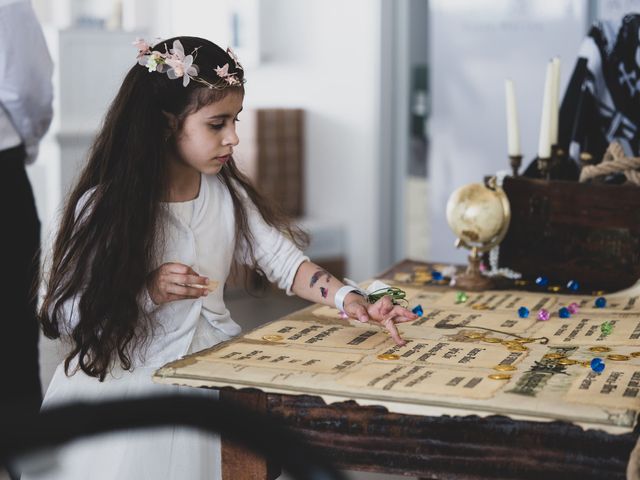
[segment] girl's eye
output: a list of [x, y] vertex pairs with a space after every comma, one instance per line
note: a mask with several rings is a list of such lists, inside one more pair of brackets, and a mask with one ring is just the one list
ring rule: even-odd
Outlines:
[[209, 127], [215, 130], [221, 130], [224, 126], [224, 124], [210, 124]]

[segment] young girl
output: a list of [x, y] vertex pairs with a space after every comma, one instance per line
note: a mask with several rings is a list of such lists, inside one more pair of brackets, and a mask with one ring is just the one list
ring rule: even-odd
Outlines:
[[[365, 298], [307, 259], [299, 249], [303, 236], [264, 200], [234, 164], [233, 149], [239, 143], [235, 127], [244, 100], [244, 70], [235, 55], [202, 38], [178, 37], [150, 45], [137, 40], [138, 61], [127, 74], [91, 150], [87, 164], [69, 198], [55, 244], [48, 289], [40, 312], [45, 335], [68, 340], [70, 351], [54, 375], [44, 400], [44, 407], [77, 400], [97, 400], [179, 392], [216, 397], [213, 391], [152, 384], [152, 372], [171, 360], [229, 339], [241, 332], [223, 303], [223, 287], [234, 261], [254, 267], [279, 287], [310, 301], [336, 306], [350, 317], [365, 322], [371, 320], [382, 323], [398, 343], [402, 343], [394, 323], [415, 320], [416, 314], [393, 304], [388, 296], [370, 305]], [[58, 469], [45, 478], [84, 479], [90, 470], [92, 479], [207, 479], [220, 477], [220, 440], [193, 430], [174, 428], [151, 433], [142, 431], [119, 433], [76, 442], [61, 450]]]

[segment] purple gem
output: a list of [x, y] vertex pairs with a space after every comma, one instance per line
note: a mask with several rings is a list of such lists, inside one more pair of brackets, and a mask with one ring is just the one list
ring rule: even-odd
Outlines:
[[544, 276], [539, 276], [541, 277], [537, 277], [535, 281], [536, 285], [543, 287], [547, 286], [548, 284], [548, 278]]
[[548, 321], [550, 317], [550, 314], [548, 310], [544, 309], [540, 309], [537, 316], [538, 320], [543, 321]]
[[527, 318], [529, 315], [529, 309], [526, 307], [523, 306], [518, 309], [518, 314], [520, 318]]
[[592, 370], [596, 373], [601, 373], [605, 368], [605, 364], [602, 360], [601, 358], [597, 357], [593, 358], [590, 364]]
[[598, 297], [595, 301], [595, 307], [599, 308], [603, 308], [606, 306], [607, 302], [605, 298], [603, 297]]
[[568, 318], [572, 315], [571, 314], [570, 310], [566, 307], [561, 307], [559, 310], [559, 314], [560, 318]]
[[579, 306], [576, 302], [572, 302], [568, 307], [569, 312], [572, 314], [576, 314], [579, 310]]

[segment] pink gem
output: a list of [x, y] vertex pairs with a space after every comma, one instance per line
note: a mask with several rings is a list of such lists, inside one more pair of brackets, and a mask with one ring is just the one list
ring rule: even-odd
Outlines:
[[569, 312], [572, 314], [573, 314], [577, 313], [579, 309], [579, 305], [578, 304], [574, 302], [575, 303], [571, 303], [568, 307]]
[[340, 318], [345, 319], [349, 318], [348, 314], [347, 314], [343, 311], [341, 311], [339, 312]]
[[542, 321], [546, 321], [549, 320], [550, 316], [550, 312], [545, 309], [540, 309], [537, 316], [538, 320]]

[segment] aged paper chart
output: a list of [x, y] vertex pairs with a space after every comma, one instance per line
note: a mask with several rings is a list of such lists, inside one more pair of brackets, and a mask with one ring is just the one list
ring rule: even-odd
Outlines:
[[[159, 369], [154, 378], [156, 382], [217, 387], [255, 387], [267, 392], [318, 395], [333, 399], [347, 399], [384, 405], [392, 411], [407, 413], [433, 412], [433, 406], [482, 415], [499, 413], [517, 418], [564, 420], [617, 433], [632, 431], [640, 405], [640, 306], [634, 297], [611, 298], [605, 308], [594, 308], [594, 297], [508, 291], [470, 293], [462, 303], [454, 291], [407, 288], [409, 307], [422, 306], [425, 314], [416, 321], [398, 326], [407, 344], [399, 348], [380, 326], [341, 319], [336, 310], [328, 307], [309, 307], [207, 350], [190, 355]], [[559, 318], [559, 308], [574, 302], [581, 307], [569, 318]], [[542, 307], [551, 313], [549, 321], [538, 321], [535, 313]], [[606, 366], [598, 373], [590, 366], [593, 358], [600, 358]], [[520, 319], [517, 309], [526, 306], [533, 314]], [[603, 321], [614, 327], [609, 334], [602, 334]]]

